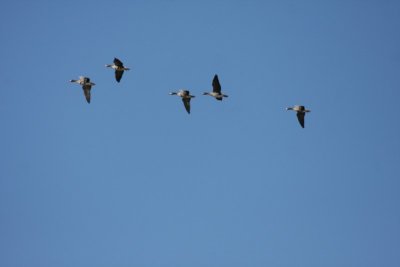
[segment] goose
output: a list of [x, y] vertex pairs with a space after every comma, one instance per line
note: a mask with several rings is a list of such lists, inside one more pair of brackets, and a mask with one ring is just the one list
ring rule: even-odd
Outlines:
[[218, 76], [216, 73], [215, 75], [212, 82], [213, 91], [211, 92], [204, 92], [203, 95], [209, 95], [213, 97], [217, 100], [222, 101], [223, 97], [228, 97], [228, 95], [222, 94], [221, 91], [221, 86], [219, 81]]
[[115, 78], [117, 82], [121, 82], [120, 81], [125, 70], [130, 70], [130, 68], [128, 68], [124, 67], [123, 63], [117, 58], [114, 58], [113, 64], [107, 64], [104, 66], [109, 67], [115, 70]]
[[182, 98], [183, 103], [186, 110], [189, 115], [190, 113], [190, 100], [195, 97], [194, 95], [190, 95], [190, 92], [187, 90], [180, 90], [177, 92], [172, 92], [168, 94], [172, 95], [176, 95]]
[[84, 92], [85, 97], [88, 103], [90, 103], [91, 95], [90, 91], [92, 86], [93, 86], [96, 84], [92, 82], [91, 83], [90, 78], [82, 76], [80, 76], [78, 80], [70, 80], [70, 82], [76, 83], [83, 86], [82, 87], [82, 88]]
[[304, 121], [305, 115], [307, 112], [311, 112], [311, 110], [306, 110], [304, 106], [296, 105], [292, 107], [289, 107], [285, 110], [292, 110], [297, 112], [297, 117], [300, 124], [303, 129], [304, 127]]

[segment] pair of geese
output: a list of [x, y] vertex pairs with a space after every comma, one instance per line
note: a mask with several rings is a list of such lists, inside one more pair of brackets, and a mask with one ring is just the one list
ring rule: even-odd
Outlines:
[[[92, 87], [96, 83], [91, 82], [89, 77], [80, 76], [78, 80], [70, 80], [70, 82], [76, 83], [82, 86], [83, 91], [86, 99], [88, 103], [90, 103], [91, 95], [90, 91]], [[212, 82], [213, 91], [203, 93], [203, 95], [208, 95], [213, 97], [217, 100], [222, 101], [223, 98], [229, 96], [222, 93], [218, 75], [215, 75]], [[113, 64], [108, 64], [104, 65], [115, 70], [115, 79], [119, 83], [125, 70], [130, 70], [129, 68], [125, 67], [121, 61], [117, 58], [114, 58]], [[180, 96], [182, 100], [185, 108], [188, 114], [190, 114], [190, 104], [191, 98], [194, 98], [195, 96], [190, 94], [190, 90], [180, 90], [177, 92], [171, 92], [170, 95], [175, 95]], [[305, 114], [310, 111], [303, 106], [297, 105], [292, 107], [288, 107], [287, 110], [292, 110], [297, 112], [297, 117], [300, 124], [303, 129], [304, 127], [304, 122]]]
[[[228, 97], [228, 95], [223, 94], [221, 91], [221, 86], [219, 80], [218, 75], [215, 75], [212, 82], [213, 91], [211, 92], [206, 92], [202, 94], [204, 95], [208, 95], [213, 97], [217, 100], [222, 101], [223, 97]], [[190, 113], [190, 104], [191, 98], [194, 98], [195, 96], [190, 94], [190, 91], [186, 90], [181, 90], [177, 92], [171, 92], [170, 95], [176, 95], [182, 98], [183, 103], [186, 110], [189, 115]]]
[[[91, 97], [91, 92], [90, 94], [91, 88], [96, 84], [92, 82], [91, 83], [90, 78], [82, 76], [80, 76], [78, 80], [74, 80], [74, 79], [70, 80], [70, 82], [76, 83], [82, 86], [83, 91], [86, 99], [88, 103], [90, 103]], [[130, 70], [130, 68], [124, 67], [123, 63], [117, 58], [114, 58], [113, 64], [107, 64], [104, 66], [111, 68], [115, 70], [115, 78], [118, 83], [121, 79], [125, 70]]]

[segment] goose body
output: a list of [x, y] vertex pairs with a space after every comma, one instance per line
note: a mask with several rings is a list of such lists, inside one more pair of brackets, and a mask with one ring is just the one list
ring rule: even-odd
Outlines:
[[307, 109], [304, 106], [296, 105], [292, 107], [288, 107], [287, 110], [292, 110], [297, 112], [297, 117], [300, 124], [303, 129], [305, 125], [305, 123], [304, 118], [305, 120], [305, 115], [306, 113], [312, 111]]
[[180, 90], [177, 92], [171, 92], [170, 95], [176, 95], [182, 98], [183, 103], [186, 110], [189, 115], [190, 113], [190, 100], [195, 97], [194, 95], [190, 95], [190, 91], [186, 90]]
[[82, 86], [83, 91], [86, 99], [89, 104], [90, 102], [91, 98], [91, 94], [90, 92], [93, 85], [94, 87], [95, 83], [91, 82], [89, 77], [80, 76], [78, 80], [70, 80], [70, 82], [76, 83]]
[[223, 97], [228, 97], [228, 95], [226, 95], [221, 92], [221, 86], [219, 80], [218, 75], [216, 74], [213, 79], [212, 83], [213, 91], [211, 92], [204, 92], [203, 95], [208, 95], [213, 97], [217, 100], [222, 101]]
[[130, 68], [124, 67], [123, 63], [117, 58], [114, 58], [113, 64], [107, 64], [104, 66], [109, 67], [115, 70], [115, 78], [117, 82], [120, 82], [121, 79], [125, 70], [130, 70]]

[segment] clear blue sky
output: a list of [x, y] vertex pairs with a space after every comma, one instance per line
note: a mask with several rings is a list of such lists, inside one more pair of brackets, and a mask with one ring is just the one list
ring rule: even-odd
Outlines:
[[[0, 267], [101, 266], [187, 267], [344, 266], [400, 266], [400, 15], [400, 1], [203, 1], [3, 1], [0, 5], [1, 62], [0, 71]], [[67, 82], [84, 74], [97, 84], [92, 88], [92, 103], [87, 105], [80, 86]], [[200, 94], [210, 90], [214, 73], [219, 75], [223, 91], [230, 97], [221, 102]], [[131, 70], [125, 73], [120, 84], [115, 82], [113, 71], [104, 67], [115, 57], [120, 58]], [[194, 96], [191, 115], [187, 114], [180, 99], [167, 93], [183, 88], [189, 89]], [[284, 108], [301, 103], [313, 111], [306, 116], [306, 129], [301, 128], [294, 113]]]

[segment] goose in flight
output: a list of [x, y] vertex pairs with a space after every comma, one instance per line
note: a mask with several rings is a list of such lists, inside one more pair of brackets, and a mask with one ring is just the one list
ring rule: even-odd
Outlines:
[[306, 113], [311, 111], [312, 110], [308, 110], [303, 106], [296, 105], [292, 107], [289, 107], [285, 110], [292, 110], [297, 112], [297, 117], [300, 124], [303, 129], [304, 127], [304, 120]]
[[114, 58], [113, 64], [107, 64], [104, 66], [109, 67], [115, 70], [115, 78], [117, 82], [120, 82], [121, 79], [125, 70], [131, 70], [128, 68], [124, 67], [123, 63], [117, 58]]
[[203, 95], [209, 95], [213, 97], [217, 100], [222, 101], [223, 97], [228, 97], [228, 95], [222, 94], [221, 90], [221, 86], [218, 77], [218, 75], [215, 75], [212, 82], [213, 91], [211, 92], [204, 92]]
[[187, 90], [180, 90], [177, 92], [172, 92], [168, 94], [172, 95], [176, 95], [182, 98], [183, 103], [186, 110], [189, 115], [190, 113], [190, 100], [195, 97], [194, 95], [190, 95], [190, 92]]
[[70, 80], [70, 82], [76, 83], [80, 85], [81, 85], [84, 92], [85, 97], [88, 103], [90, 103], [91, 97], [91, 93], [90, 93], [92, 86], [93, 86], [96, 84], [90, 81], [90, 78], [82, 76], [80, 76], [78, 80]]

